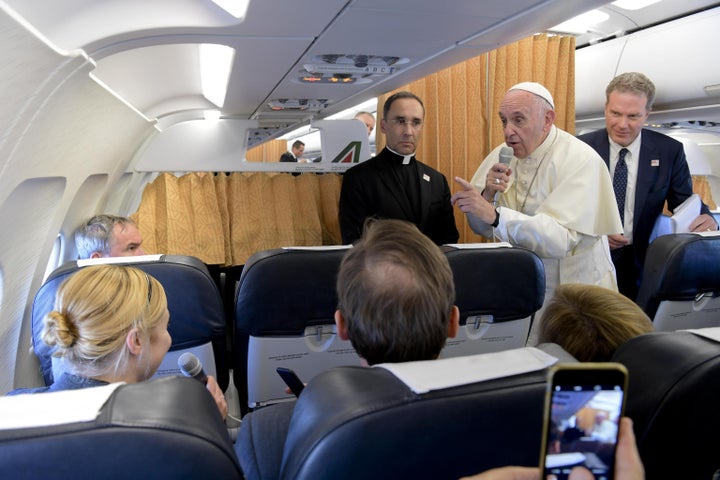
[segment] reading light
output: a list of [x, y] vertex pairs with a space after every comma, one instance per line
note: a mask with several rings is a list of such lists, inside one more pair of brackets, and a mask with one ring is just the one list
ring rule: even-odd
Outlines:
[[578, 35], [587, 33], [589, 28], [605, 21], [609, 19], [609, 15], [598, 10], [591, 10], [568, 20], [547, 30], [552, 31]]
[[250, 0], [213, 0], [214, 3], [235, 17], [239, 19], [244, 18], [247, 12]]
[[319, 76], [304, 76], [299, 78], [300, 83], [311, 83], [334, 84], [343, 84], [356, 83], [357, 79], [351, 76], [347, 76], [347, 74], [343, 74], [337, 75], [337, 74], [329, 77]]
[[340, 75], [344, 74], [353, 75], [390, 75], [396, 72], [397, 67], [385, 65], [372, 65], [358, 66], [346, 64], [325, 64], [309, 63], [304, 65], [305, 71], [315, 73], [313, 74], [328, 73], [334, 75]]
[[200, 71], [203, 96], [218, 107], [222, 107], [224, 103], [229, 81], [230, 74], [235, 52], [233, 48], [224, 45], [212, 44], [199, 44], [199, 51]]

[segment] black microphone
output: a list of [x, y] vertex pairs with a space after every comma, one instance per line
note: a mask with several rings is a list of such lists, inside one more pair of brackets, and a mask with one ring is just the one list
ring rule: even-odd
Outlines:
[[178, 366], [182, 374], [188, 377], [192, 377], [205, 384], [207, 384], [207, 376], [199, 359], [193, 354], [189, 352], [184, 352], [178, 359]]
[[[500, 149], [499, 156], [499, 163], [506, 165], [510, 165], [509, 164], [514, 154], [514, 152], [512, 148], [508, 146], [504, 146]], [[497, 197], [500, 191], [496, 191], [494, 195], [493, 201], [493, 205], [497, 205]]]

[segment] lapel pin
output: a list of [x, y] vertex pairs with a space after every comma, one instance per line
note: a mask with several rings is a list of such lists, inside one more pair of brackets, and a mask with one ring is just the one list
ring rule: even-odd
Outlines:
[[659, 159], [652, 159], [650, 163], [651, 167], [658, 167], [660, 163]]
[[423, 180], [428, 182], [430, 181], [430, 177], [426, 174], [423, 174]]

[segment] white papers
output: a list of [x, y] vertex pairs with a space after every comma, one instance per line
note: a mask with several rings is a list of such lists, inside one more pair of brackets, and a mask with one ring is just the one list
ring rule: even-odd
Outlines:
[[299, 250], [310, 251], [323, 251], [342, 250], [346, 250], [352, 248], [351, 244], [346, 245], [337, 245], [315, 246], [289, 246], [281, 247], [281, 249], [286, 250], [291, 250], [295, 251]]
[[691, 329], [684, 330], [695, 334], [715, 341], [720, 343], [720, 327], [709, 327], [711, 328]]
[[453, 244], [444, 244], [457, 249], [480, 249], [503, 248], [512, 248], [511, 244], [507, 242], [491, 242], [489, 243], [475, 243]]
[[151, 262], [159, 261], [164, 254], [151, 254], [153, 255], [132, 256], [110, 257], [106, 257], [86, 259], [81, 259], [77, 260], [78, 267], [82, 267], [89, 266], [107, 264], [129, 264]]
[[0, 429], [30, 428], [31, 427], [66, 424], [94, 420], [102, 407], [118, 386], [125, 384], [121, 382], [104, 386], [45, 393], [24, 394], [11, 396], [0, 397]]
[[690, 232], [690, 224], [700, 215], [701, 209], [701, 200], [698, 194], [693, 194], [684, 201], [684, 202], [674, 209], [672, 217], [670, 218], [673, 232], [676, 233], [686, 233]]
[[558, 359], [538, 349], [530, 347], [497, 352], [427, 361], [379, 364], [374, 367], [387, 369], [410, 388], [414, 392], [419, 394], [434, 390], [438, 390], [540, 370], [557, 363]]

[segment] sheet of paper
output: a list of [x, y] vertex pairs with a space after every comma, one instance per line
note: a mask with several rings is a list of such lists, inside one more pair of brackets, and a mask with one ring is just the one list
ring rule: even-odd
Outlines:
[[452, 247], [458, 249], [480, 249], [503, 248], [512, 248], [511, 244], [507, 242], [492, 242], [488, 243], [475, 243], [453, 244], [446, 244], [446, 246]]
[[387, 363], [374, 366], [387, 369], [417, 394], [504, 377], [544, 369], [558, 362], [558, 359], [534, 347], [525, 347], [497, 352], [435, 360], [399, 363]]
[[712, 328], [692, 329], [684, 330], [695, 334], [701, 336], [708, 338], [717, 342], [720, 342], [720, 327], [710, 327]]
[[326, 246], [290, 246], [280, 247], [284, 250], [295, 250], [318, 251], [341, 250], [346, 250], [352, 248], [352, 245], [330, 245]]
[[670, 218], [674, 233], [690, 233], [690, 223], [700, 215], [701, 207], [701, 201], [699, 195], [693, 194], [675, 209], [671, 218]]
[[134, 256], [109, 257], [82, 259], [77, 260], [77, 265], [81, 267], [106, 264], [127, 264], [149, 262], [154, 262], [158, 261], [162, 258], [163, 254], [154, 254], [150, 255]]
[[24, 394], [20, 395], [0, 397], [0, 429], [28, 428], [42, 426], [57, 425], [94, 420], [103, 406], [116, 388], [125, 383], [120, 382], [103, 386], [46, 393]]

